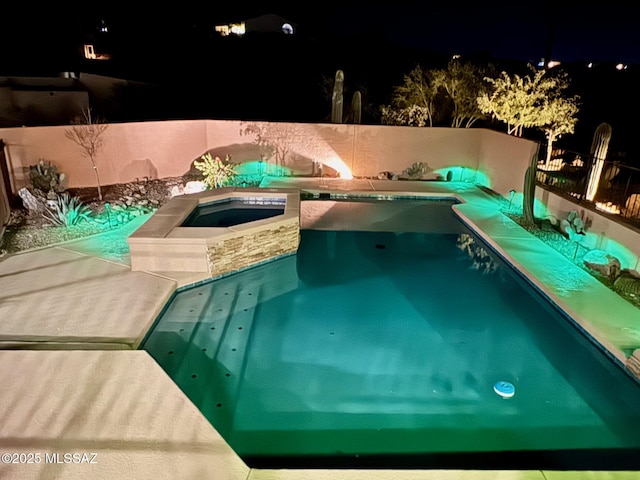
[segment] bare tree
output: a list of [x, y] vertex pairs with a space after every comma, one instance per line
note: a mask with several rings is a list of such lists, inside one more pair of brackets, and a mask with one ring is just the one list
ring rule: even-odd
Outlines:
[[90, 160], [96, 177], [99, 201], [103, 200], [101, 186], [98, 169], [96, 162], [96, 158], [103, 145], [103, 141], [102, 136], [108, 127], [106, 123], [96, 122], [92, 119], [91, 110], [89, 108], [83, 110], [83, 114], [75, 119], [71, 128], [65, 131], [65, 136], [79, 146], [82, 152], [82, 156]]
[[383, 123], [395, 125], [426, 126], [432, 126], [434, 121], [435, 103], [438, 89], [429, 72], [424, 72], [419, 64], [403, 77], [403, 84], [394, 87], [391, 104], [382, 106], [382, 119]]

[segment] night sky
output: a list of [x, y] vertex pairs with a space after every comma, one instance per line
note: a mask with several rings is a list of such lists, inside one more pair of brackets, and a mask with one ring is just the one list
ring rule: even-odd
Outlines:
[[[152, 42], [154, 36], [166, 37], [196, 26], [203, 28], [210, 24], [243, 19], [268, 13], [275, 13], [297, 24], [300, 34], [309, 36], [344, 35], [353, 37], [373, 35], [386, 42], [437, 52], [466, 54], [487, 53], [495, 57], [534, 62], [545, 56], [551, 44], [551, 58], [566, 62], [620, 62], [640, 65], [640, 6], [615, 2], [582, 3], [577, 6], [563, 6], [555, 2], [455, 2], [447, 0], [439, 3], [426, 1], [318, 1], [313, 8], [309, 2], [260, 2], [258, 7], [249, 2], [235, 1], [226, 6], [220, 2], [205, 3], [188, 0], [171, 4], [171, 10], [157, 3], [151, 8], [135, 8], [135, 2], [85, 5], [82, 9], [66, 10], [62, 7], [44, 6], [35, 11], [16, 11], [5, 17], [0, 32], [0, 60], [9, 57], [11, 51], [51, 52], [51, 48], [65, 48], [82, 29], [90, 28], [92, 19], [105, 18], [113, 28], [114, 35], [123, 34]], [[37, 62], [37, 56], [31, 55], [31, 62]]]
[[[270, 2], [200, 2], [184, 0], [167, 8], [160, 4], [138, 8], [135, 2], [84, 5], [81, 10], [47, 4], [36, 9], [17, 6], [4, 20], [0, 33], [0, 76], [54, 76], [63, 71], [79, 71], [142, 81], [164, 80], [179, 93], [150, 103], [159, 110], [154, 113], [137, 97], [140, 119], [193, 118], [237, 118], [280, 121], [325, 121], [329, 108], [318, 87], [321, 77], [332, 77], [338, 68], [344, 69], [347, 92], [365, 87], [371, 111], [388, 102], [390, 93], [412, 66], [434, 55], [447, 59], [453, 54], [484, 59], [536, 63], [547, 55], [567, 66], [591, 63], [610, 66], [582, 80], [583, 116], [575, 131], [576, 148], [587, 149], [594, 128], [604, 120], [614, 126], [613, 144], [620, 142], [619, 151], [635, 151], [635, 130], [627, 119], [640, 108], [640, 96], [636, 94], [640, 73], [640, 6], [616, 1], [567, 7], [551, 1], [531, 2], [376, 1]], [[260, 39], [244, 42], [244, 50], [234, 50], [212, 33], [214, 25], [238, 21], [270, 13], [279, 15], [297, 26], [297, 45]], [[108, 64], [83, 61], [80, 48], [88, 33], [94, 33], [100, 18], [109, 24], [114, 60]], [[620, 62], [630, 66], [621, 76], [611, 67]], [[170, 115], [159, 108], [175, 108]]]
[[551, 40], [551, 57], [564, 62], [586, 61], [591, 62], [620, 62], [640, 65], [640, 7], [631, 3], [601, 2], [594, 4], [583, 2], [577, 6], [564, 6], [559, 2], [425, 2], [375, 2], [349, 2], [329, 11], [324, 8], [322, 13], [313, 12], [309, 22], [318, 28], [333, 32], [356, 34], [374, 29], [384, 33], [390, 41], [445, 53], [473, 54], [479, 52], [489, 52], [493, 57], [527, 61], [537, 61], [546, 54]]
[[[439, 2], [398, 0], [400, 1], [370, 1], [318, 2], [319, 8], [310, 10], [304, 1], [305, 7], [278, 6], [276, 1], [272, 9], [265, 7], [263, 13], [275, 13], [298, 21], [301, 29], [354, 36], [376, 32], [384, 35], [387, 41], [443, 53], [473, 54], [479, 52], [489, 52], [493, 57], [535, 62], [546, 54], [551, 40], [551, 57], [561, 61], [621, 62], [631, 64], [640, 64], [640, 7], [630, 2], [582, 2], [567, 6], [558, 1], [516, 2], [456, 2], [447, 0]], [[247, 14], [259, 14], [261, 9], [247, 10]]]

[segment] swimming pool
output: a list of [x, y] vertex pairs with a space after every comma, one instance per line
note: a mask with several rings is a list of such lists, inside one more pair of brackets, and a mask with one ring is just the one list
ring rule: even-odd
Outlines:
[[[639, 467], [640, 386], [577, 330], [574, 325], [537, 294], [448, 211], [412, 202], [390, 202], [371, 204], [335, 202], [326, 212], [384, 210], [383, 220], [370, 230], [331, 230], [329, 224], [302, 231], [299, 253], [176, 294], [143, 345], [250, 466], [280, 468], [486, 468], [635, 469]], [[505, 399], [493, 390], [500, 380], [515, 385], [515, 396]]]

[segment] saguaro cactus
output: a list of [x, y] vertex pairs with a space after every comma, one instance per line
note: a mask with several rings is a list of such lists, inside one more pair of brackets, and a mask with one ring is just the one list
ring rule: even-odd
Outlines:
[[331, 123], [342, 123], [343, 119], [343, 94], [344, 78], [344, 74], [342, 70], [337, 70], [335, 78], [332, 96], [332, 106]]
[[610, 125], [606, 123], [601, 123], [595, 131], [590, 152], [590, 156], [593, 160], [589, 177], [586, 194], [586, 200], [593, 201], [598, 188], [605, 160], [607, 155], [608, 147], [612, 133], [612, 129]]
[[536, 177], [538, 157], [539, 147], [533, 155], [529, 166], [525, 172], [523, 195], [523, 222], [529, 226], [533, 226], [535, 222], [534, 211], [535, 190], [536, 182]]
[[361, 116], [362, 104], [361, 95], [360, 91], [355, 91], [352, 100], [353, 124], [361, 124]]

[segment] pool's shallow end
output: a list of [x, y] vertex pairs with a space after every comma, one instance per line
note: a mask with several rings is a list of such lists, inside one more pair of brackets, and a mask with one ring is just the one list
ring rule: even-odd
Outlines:
[[[241, 188], [229, 187], [185, 196], [175, 197], [162, 207], [143, 225], [128, 238], [132, 271], [193, 273], [212, 278], [296, 251], [299, 244], [299, 223], [300, 197], [298, 189], [260, 188]], [[270, 198], [285, 199], [284, 214], [228, 227], [183, 227], [182, 224], [198, 205], [231, 198], [248, 198], [259, 203]]]

